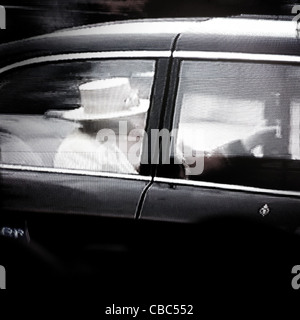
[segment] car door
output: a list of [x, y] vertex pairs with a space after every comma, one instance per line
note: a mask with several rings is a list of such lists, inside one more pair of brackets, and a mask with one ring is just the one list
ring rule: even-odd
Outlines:
[[[216, 217], [231, 215], [238, 217], [245, 217], [295, 231], [300, 225], [299, 214], [300, 196], [298, 183], [299, 167], [299, 79], [299, 58], [283, 56], [246, 54], [219, 52], [175, 51], [174, 56], [172, 74], [164, 126], [170, 131], [171, 146], [169, 155], [173, 161], [173, 174], [166, 170], [167, 162], [158, 168], [156, 177], [146, 196], [141, 217], [147, 219], [187, 222], [195, 222]], [[252, 140], [249, 150], [244, 145]], [[184, 169], [185, 175], [177, 174]], [[162, 145], [162, 154], [169, 154], [164, 150]]]
[[[147, 127], [158, 123], [159, 119], [151, 120], [150, 114], [156, 114], [161, 107], [168, 62], [167, 57], [161, 59], [157, 53], [153, 56], [150, 51], [140, 56], [136, 53], [123, 51], [120, 57], [117, 52], [91, 53], [67, 54], [34, 58], [3, 67], [0, 74], [1, 88], [0, 92], [1, 108], [1, 141], [1, 207], [3, 211], [28, 212], [68, 213], [112, 217], [134, 218], [140, 198], [151, 180], [148, 162], [142, 163], [141, 159], [148, 156], [142, 155], [144, 134]], [[120, 123], [131, 124], [130, 130], [138, 130], [138, 134], [131, 135], [131, 144], [135, 153], [135, 161], [131, 167], [121, 166], [118, 160], [109, 168], [93, 166], [87, 159], [95, 156], [95, 150], [85, 150], [86, 145], [97, 136], [98, 131], [86, 140], [77, 140], [86, 122], [53, 116], [49, 116], [49, 109], [55, 114], [61, 114], [84, 107], [80, 88], [82, 84], [113, 78], [126, 79], [130, 87], [130, 99], [132, 92], [139, 102], [134, 107], [139, 108], [141, 100], [146, 107], [143, 113], [139, 112], [135, 115], [120, 116], [108, 117], [103, 116], [103, 124], [101, 128], [109, 131], [109, 135], [102, 138], [109, 140], [110, 133], [116, 138], [113, 144], [114, 150], [120, 147]], [[63, 162], [56, 161], [60, 147], [69, 137], [73, 136], [71, 160]], [[104, 99], [125, 100], [117, 86], [115, 93], [110, 90], [110, 96]], [[81, 152], [85, 152], [85, 160], [72, 165], [72, 159], [81, 157]], [[126, 143], [125, 156], [128, 160], [130, 150]], [[129, 142], [129, 127], [125, 134], [125, 141]], [[76, 149], [80, 143], [84, 146], [80, 149]], [[91, 93], [87, 98], [93, 100]], [[108, 158], [109, 162], [116, 161]], [[65, 150], [65, 155], [70, 151]]]

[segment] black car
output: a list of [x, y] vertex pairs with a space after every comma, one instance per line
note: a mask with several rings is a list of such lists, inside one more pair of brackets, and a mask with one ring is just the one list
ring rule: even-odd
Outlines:
[[[107, 277], [112, 281], [138, 282], [146, 276], [149, 287], [155, 277], [160, 276], [174, 289], [174, 278], [182, 279], [181, 271], [172, 267], [184, 264], [184, 279], [196, 279], [198, 275], [210, 288], [206, 274], [212, 270], [217, 271], [215, 255], [230, 275], [227, 285], [240, 269], [227, 263], [238, 256], [253, 267], [253, 273], [262, 267], [253, 260], [266, 256], [269, 268], [279, 256], [284, 261], [285, 283], [290, 287], [290, 271], [298, 258], [287, 256], [286, 246], [298, 246], [300, 195], [299, 175], [300, 161], [300, 95], [299, 80], [300, 44], [295, 21], [269, 17], [238, 17], [234, 18], [141, 20], [84, 26], [6, 44], [0, 47], [0, 90], [1, 112], [0, 118], [1, 180], [1, 231], [9, 248], [21, 244], [34, 250], [37, 243], [56, 257], [57, 264], [38, 254], [34, 259], [47, 260], [47, 267], [67, 269], [69, 285], [74, 277], [102, 280]], [[7, 264], [16, 268], [15, 260], [11, 261], [11, 249], [27, 255], [23, 248], [8, 249]], [[254, 240], [261, 250], [255, 253], [249, 246]], [[183, 287], [190, 281], [177, 280]], [[237, 248], [246, 238], [248, 243]]]

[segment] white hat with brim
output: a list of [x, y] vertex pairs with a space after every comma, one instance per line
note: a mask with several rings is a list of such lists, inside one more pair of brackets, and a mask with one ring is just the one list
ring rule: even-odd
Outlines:
[[71, 110], [50, 110], [46, 112], [45, 116], [58, 118], [73, 121], [91, 121], [117, 118], [128, 117], [147, 112], [149, 105], [149, 100], [145, 99], [140, 99], [137, 94], [137, 90], [132, 90], [130, 87], [129, 79], [122, 77], [116, 78], [102, 79], [88, 82], [80, 85], [81, 107]]
[[92, 121], [119, 118], [129, 117], [147, 112], [149, 108], [149, 99], [139, 99], [139, 106], [134, 106], [125, 110], [117, 111], [111, 113], [107, 112], [102, 114], [92, 114], [86, 113], [84, 107], [80, 107], [72, 110], [50, 110], [45, 113], [45, 116], [51, 118], [57, 118], [72, 121], [79, 121], [77, 122], [86, 121]]

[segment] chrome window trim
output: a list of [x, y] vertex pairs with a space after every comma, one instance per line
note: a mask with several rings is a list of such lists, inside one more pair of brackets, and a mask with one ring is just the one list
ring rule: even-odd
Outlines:
[[21, 165], [7, 164], [0, 164], [0, 169], [9, 170], [13, 170], [27, 172], [37, 172], [48, 173], [69, 174], [85, 176], [91, 176], [109, 178], [127, 179], [134, 180], [150, 182], [151, 180], [151, 176], [142, 176], [138, 174], [134, 175], [135, 174], [128, 174], [116, 173], [96, 171], [81, 170], [73, 169], [65, 169], [46, 167], [25, 166]]
[[85, 52], [65, 54], [57, 54], [38, 57], [28, 59], [13, 63], [4, 67], [0, 68], [0, 74], [13, 69], [39, 63], [50, 62], [65, 61], [87, 59], [94, 59], [117, 58], [154, 58], [171, 57], [171, 51], [140, 51], [111, 51], [89, 52]]
[[300, 63], [300, 56], [286, 55], [280, 54], [266, 54], [246, 53], [224, 52], [202, 51], [186, 51], [182, 50], [173, 52], [173, 58], [186, 58], [197, 59], [216, 60], [220, 59], [225, 60], [257, 61], [264, 62], [281, 62]]
[[153, 182], [160, 183], [166, 183], [178, 185], [182, 185], [196, 187], [201, 187], [209, 189], [219, 189], [227, 191], [250, 192], [250, 193], [265, 194], [278, 196], [287, 196], [300, 197], [300, 192], [296, 191], [282, 190], [269, 189], [254, 187], [238, 185], [234, 185], [218, 183], [208, 182], [202, 181], [198, 181], [179, 179], [164, 178], [160, 177], [155, 177]]

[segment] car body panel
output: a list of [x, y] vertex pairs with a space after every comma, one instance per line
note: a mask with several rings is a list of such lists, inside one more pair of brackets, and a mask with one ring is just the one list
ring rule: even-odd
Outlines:
[[299, 55], [299, 42], [297, 37], [296, 24], [294, 21], [259, 20], [243, 19], [227, 19], [217, 18], [201, 23], [202, 28], [193, 33], [184, 33], [179, 38], [176, 47], [176, 51], [189, 51], [234, 52], [260, 54], [270, 54]]
[[141, 193], [148, 183], [149, 178], [142, 180], [123, 177], [114, 177], [107, 175], [109, 177], [84, 174], [53, 172], [44, 172], [35, 170], [32, 167], [31, 170], [1, 170], [1, 183], [2, 201], [1, 206], [3, 210], [22, 212], [42, 212], [54, 213], [92, 215], [103, 216], [129, 218], [134, 218], [136, 213], [136, 209]]
[[121, 35], [100, 35], [102, 34], [83, 37], [78, 36], [45, 38], [37, 39], [33, 38], [28, 40], [24, 40], [10, 43], [0, 46], [0, 56], [1, 60], [0, 65], [1, 67], [18, 62], [34, 58], [49, 56], [53, 56], [61, 54], [66, 54], [102, 52], [124, 52], [137, 51], [141, 52], [154, 51], [170, 51], [174, 40], [174, 36], [166, 34], [159, 34], [147, 37], [138, 35], [130, 34], [125, 36]]
[[[90, 58], [97, 59], [106, 58], [151, 57], [158, 59], [147, 128], [147, 134], [152, 129], [172, 129], [174, 109], [179, 69], [182, 59], [231, 60], [249, 60], [286, 63], [298, 63], [300, 47], [294, 23], [290, 21], [279, 21], [240, 19], [218, 19], [180, 22], [175, 29], [177, 20], [170, 21], [164, 30], [162, 21], [150, 21], [141, 28], [143, 22], [108, 24], [104, 26], [91, 26], [58, 32], [0, 46], [0, 67], [2, 72], [27, 65], [49, 61], [59, 61]], [[297, 193], [278, 194], [261, 190], [244, 189], [238, 186], [222, 187], [216, 184], [209, 187], [196, 183], [192, 186], [179, 179], [173, 181], [161, 180], [155, 177], [156, 165], [142, 166], [142, 177], [121, 177], [117, 175], [88, 174], [55, 171], [2, 166], [2, 187], [5, 192], [4, 208], [16, 210], [62, 212], [147, 219], [190, 222], [224, 212], [253, 216], [272, 222], [278, 222], [280, 226], [296, 228], [300, 223], [297, 213], [300, 198]], [[259, 216], [259, 210], [266, 204], [271, 207], [270, 214], [266, 217]], [[35, 198], [38, 191], [46, 198]], [[18, 203], [14, 202], [13, 198], [18, 199]]]
[[[251, 188], [245, 188], [238, 186], [221, 186], [210, 184], [201, 183], [185, 184], [175, 180], [168, 182], [162, 178], [156, 178], [153, 184], [148, 191], [143, 208], [141, 218], [149, 220], [174, 221], [188, 223], [194, 223], [216, 218], [227, 217], [237, 217], [249, 219], [257, 222], [269, 224], [290, 231], [295, 231], [300, 225], [299, 213], [300, 205], [300, 193], [294, 193], [294, 196], [287, 192], [280, 195], [276, 194], [272, 194], [272, 190], [267, 190]], [[263, 209], [265, 205], [269, 211], [264, 215]]]
[[[148, 159], [149, 155], [145, 153], [145, 165], [141, 166], [142, 175], [136, 175], [80, 170], [66, 170], [53, 167], [51, 159], [60, 142], [77, 125], [71, 122], [64, 125], [64, 130], [60, 129], [60, 120], [52, 119], [46, 119], [41, 115], [21, 115], [12, 113], [0, 116], [1, 126], [3, 131], [18, 137], [25, 138], [32, 149], [40, 153], [46, 140], [51, 157], [47, 160], [47, 154], [40, 154], [44, 159], [44, 166], [37, 165], [7, 164], [0, 164], [1, 172], [1, 208], [8, 212], [27, 212], [95, 215], [107, 217], [129, 218], [134, 219], [138, 214], [140, 200], [152, 179], [150, 175], [151, 169]], [[148, 128], [158, 128], [165, 89], [165, 80], [167, 76], [169, 60], [159, 51], [157, 55], [150, 53], [153, 51], [146, 51], [146, 56], [156, 59], [156, 71], [154, 75], [153, 89], [153, 98], [149, 105], [150, 114], [156, 116], [148, 118]], [[11, 65], [11, 70], [21, 67], [33, 66], [39, 63], [61, 61], [70, 61], [69, 56], [73, 57], [73, 61], [79, 58], [70, 54], [64, 55], [51, 55], [48, 61], [46, 56], [40, 60], [28, 61], [20, 66], [15, 64]], [[121, 58], [146, 59], [142, 52], [122, 51]], [[120, 59], [119, 51], [114, 51], [100, 56], [96, 59]], [[37, 137], [42, 137], [43, 143], [41, 144]], [[92, 58], [84, 52], [85, 57]], [[147, 141], [151, 146], [151, 138]], [[34, 125], [38, 121], [40, 125]], [[45, 163], [50, 164], [45, 167]]]
[[[300, 226], [299, 207], [300, 193], [295, 191], [251, 187], [204, 182], [186, 181], [179, 179], [172, 179], [155, 177], [153, 183], [147, 192], [140, 219], [152, 220], [186, 222], [193, 223], [221, 216], [236, 216], [249, 218], [259, 222], [274, 225], [287, 230], [295, 230]], [[171, 131], [173, 127], [175, 104], [178, 82], [178, 77], [181, 60], [231, 61], [240, 61], [274, 63], [289, 63], [296, 64], [300, 62], [299, 56], [300, 44], [296, 37], [295, 24], [291, 21], [258, 21], [239, 19], [213, 19], [203, 23], [197, 32], [184, 33], [180, 35], [176, 43], [176, 47], [173, 53], [174, 58], [168, 97], [163, 127]], [[262, 215], [264, 205], [269, 209], [267, 216]]]

